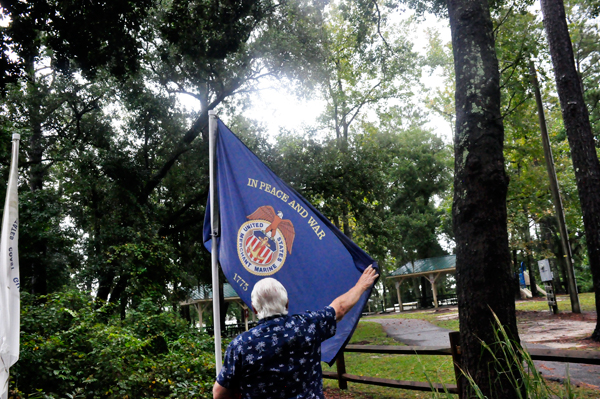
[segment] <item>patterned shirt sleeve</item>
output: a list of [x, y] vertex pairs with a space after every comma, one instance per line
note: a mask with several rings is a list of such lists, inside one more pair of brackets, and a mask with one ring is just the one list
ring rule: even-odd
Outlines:
[[[230, 389], [234, 389], [238, 388], [239, 384], [239, 376], [236, 375], [236, 370], [237, 358], [236, 353], [238, 352], [237, 347], [241, 345], [241, 341], [235, 338], [228, 346], [225, 355], [222, 368], [217, 378], [218, 383], [225, 388]], [[241, 372], [241, 368], [238, 368], [238, 373]]]
[[311, 312], [311, 317], [312, 315], [314, 325], [317, 331], [317, 335], [320, 337], [321, 341], [325, 341], [326, 339], [330, 338], [335, 335], [336, 331], [336, 325], [335, 310], [331, 306], [327, 306], [322, 310], [314, 312]]

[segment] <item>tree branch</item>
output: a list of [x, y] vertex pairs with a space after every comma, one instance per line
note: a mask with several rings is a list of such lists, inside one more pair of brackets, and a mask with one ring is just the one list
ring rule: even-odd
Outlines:
[[188, 211], [191, 207], [201, 201], [206, 199], [208, 195], [208, 190], [204, 190], [196, 195], [189, 201], [180, 209], [169, 216], [163, 225], [163, 226], [159, 231], [159, 235], [162, 230], [170, 228], [166, 226], [172, 225], [175, 221]]
[[376, 0], [371, 0], [374, 5], [376, 9], [378, 17], [377, 18], [377, 31], [379, 36], [389, 50], [392, 50], [391, 46], [388, 43], [384, 37], [381, 32], [381, 13], [378, 4]]
[[[213, 109], [227, 97], [231, 95], [241, 84], [240, 79], [233, 79], [229, 88], [225, 89], [220, 93], [216, 97], [212, 102], [204, 106], [200, 115], [184, 135], [165, 163], [145, 184], [138, 198], [138, 203], [142, 205], [146, 203], [151, 193], [160, 183], [168, 173], [175, 163], [178, 161], [179, 157], [191, 149], [190, 145], [201, 132], [205, 131], [208, 125], [208, 111]], [[208, 140], [203, 134], [203, 140]]]

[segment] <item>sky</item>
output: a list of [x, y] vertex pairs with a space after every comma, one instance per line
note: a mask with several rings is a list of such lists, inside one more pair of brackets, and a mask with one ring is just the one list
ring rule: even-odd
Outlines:
[[[317, 119], [325, 105], [324, 101], [319, 99], [305, 100], [299, 99], [282, 84], [272, 80], [265, 80], [261, 85], [261, 90], [252, 95], [252, 106], [246, 111], [245, 116], [263, 123], [267, 127], [269, 135], [276, 136], [282, 128], [290, 131], [300, 129], [302, 125], [315, 125]], [[438, 30], [442, 39], [450, 41], [450, 30], [448, 22], [429, 15], [418, 25], [418, 29], [409, 34], [415, 50], [421, 55], [425, 55], [427, 43], [426, 29], [434, 27]], [[430, 128], [447, 143], [451, 144], [453, 135], [450, 125], [443, 118], [432, 112], [428, 112], [429, 123], [425, 126]], [[439, 73], [435, 72], [431, 75], [427, 74], [422, 77], [422, 82], [427, 88], [434, 89], [443, 85], [443, 81]], [[405, 18], [411, 15], [408, 10], [401, 16]]]

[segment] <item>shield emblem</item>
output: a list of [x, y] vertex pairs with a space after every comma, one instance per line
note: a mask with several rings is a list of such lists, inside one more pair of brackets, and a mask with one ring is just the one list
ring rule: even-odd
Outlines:
[[245, 246], [245, 251], [249, 259], [260, 265], [269, 265], [274, 259], [275, 255], [276, 245], [273, 240], [260, 231], [255, 231], [246, 239]]

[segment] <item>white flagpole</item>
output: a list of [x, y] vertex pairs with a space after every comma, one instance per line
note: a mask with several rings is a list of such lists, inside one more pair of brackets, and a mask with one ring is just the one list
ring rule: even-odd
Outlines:
[[217, 244], [217, 238], [219, 234], [219, 219], [216, 181], [216, 149], [217, 127], [217, 113], [213, 110], [209, 110], [209, 163], [210, 185], [211, 231], [212, 240], [211, 243], [211, 260], [212, 282], [213, 319], [214, 327], [215, 357], [216, 374], [219, 374], [222, 367], [221, 338], [219, 291], [218, 249]]
[[20, 292], [18, 245], [18, 157], [20, 134], [12, 134], [12, 152], [10, 170], [2, 223], [0, 242], [0, 397], [4, 399], [8, 397], [9, 369], [19, 358], [20, 316]]

